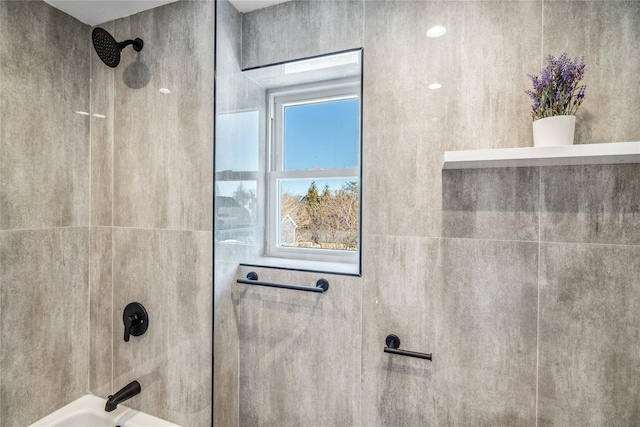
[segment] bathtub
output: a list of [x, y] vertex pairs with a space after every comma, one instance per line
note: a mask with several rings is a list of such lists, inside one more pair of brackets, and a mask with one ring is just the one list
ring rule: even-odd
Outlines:
[[93, 395], [87, 394], [41, 419], [29, 427], [118, 427], [181, 427], [176, 424], [161, 419], [129, 408], [121, 404], [113, 412], [106, 412], [105, 409], [106, 400]]

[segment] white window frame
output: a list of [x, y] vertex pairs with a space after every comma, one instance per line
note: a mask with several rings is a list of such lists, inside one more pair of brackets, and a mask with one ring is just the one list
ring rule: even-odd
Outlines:
[[[361, 197], [362, 193], [361, 176], [361, 133], [362, 109], [361, 82], [359, 77], [355, 79], [344, 79], [298, 86], [270, 91], [268, 98], [270, 119], [269, 124], [269, 150], [267, 176], [267, 216], [265, 256], [303, 260], [356, 264], [360, 262], [361, 240]], [[279, 181], [283, 179], [301, 179], [316, 180], [326, 178], [356, 178], [359, 186], [359, 202], [358, 247], [356, 251], [279, 246], [281, 210], [279, 196]], [[359, 99], [358, 124], [358, 166], [354, 168], [284, 171], [284, 140], [284, 110], [287, 106], [334, 101], [354, 98]]]

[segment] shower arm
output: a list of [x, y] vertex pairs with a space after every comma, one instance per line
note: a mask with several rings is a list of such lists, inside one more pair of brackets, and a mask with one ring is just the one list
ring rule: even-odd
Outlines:
[[120, 42], [117, 43], [117, 47], [121, 52], [125, 47], [129, 45], [133, 45], [134, 50], [139, 51], [141, 51], [143, 47], [143, 43], [142, 39], [138, 38], [134, 39], [136, 40], [127, 40]]

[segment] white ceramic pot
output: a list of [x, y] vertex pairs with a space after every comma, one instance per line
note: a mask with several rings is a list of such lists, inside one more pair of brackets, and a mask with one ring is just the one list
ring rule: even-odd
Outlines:
[[571, 115], [561, 115], [535, 120], [533, 123], [533, 131], [534, 147], [541, 147], [565, 145], [572, 145], [574, 140], [575, 122], [575, 116]]

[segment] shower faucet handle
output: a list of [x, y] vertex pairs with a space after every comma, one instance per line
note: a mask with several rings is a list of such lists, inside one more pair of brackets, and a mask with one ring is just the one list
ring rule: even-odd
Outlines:
[[123, 313], [124, 333], [124, 341], [128, 343], [130, 335], [139, 336], [145, 333], [148, 327], [148, 315], [146, 310], [143, 305], [137, 302], [132, 302], [126, 306]]

